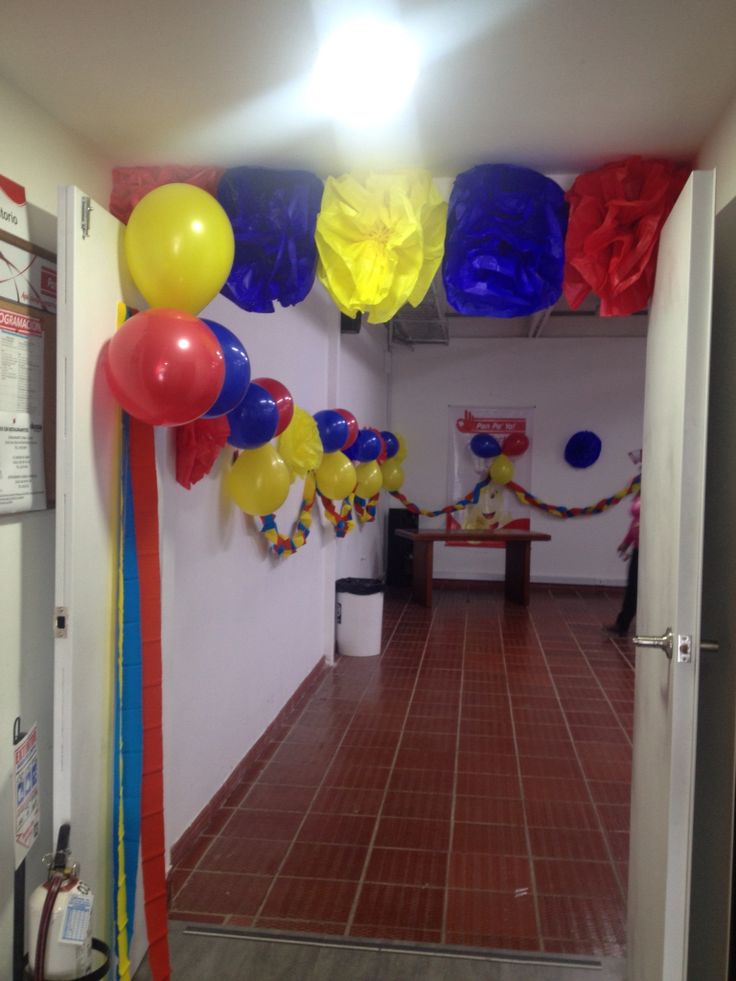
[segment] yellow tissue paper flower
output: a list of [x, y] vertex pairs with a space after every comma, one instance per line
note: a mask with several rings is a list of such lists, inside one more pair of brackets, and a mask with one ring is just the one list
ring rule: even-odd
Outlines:
[[317, 275], [340, 310], [352, 318], [362, 311], [371, 323], [386, 323], [407, 301], [416, 307], [423, 299], [440, 264], [444, 247], [447, 208], [428, 171], [408, 170], [382, 174], [370, 174], [362, 180], [352, 175], [326, 179], [315, 235], [319, 258]]
[[304, 477], [309, 471], [316, 470], [321, 464], [324, 452], [317, 425], [313, 417], [305, 410], [295, 405], [291, 422], [278, 438], [277, 444], [279, 453], [292, 472]]

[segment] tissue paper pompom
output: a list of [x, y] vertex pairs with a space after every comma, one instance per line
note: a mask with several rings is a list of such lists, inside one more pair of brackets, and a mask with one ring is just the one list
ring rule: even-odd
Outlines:
[[235, 256], [231, 272], [221, 292], [243, 309], [253, 312], [274, 312], [274, 300], [283, 306], [296, 305], [307, 296], [313, 284], [317, 259], [314, 232], [322, 194], [322, 182], [318, 177], [306, 171], [282, 171], [253, 167], [238, 167], [226, 171], [219, 182], [217, 197], [232, 223], [235, 240]]
[[351, 318], [363, 311], [370, 323], [386, 323], [408, 302], [415, 306], [422, 301], [440, 264], [444, 241], [447, 207], [428, 172], [417, 170], [382, 174], [370, 174], [363, 180], [351, 175], [327, 179], [316, 229], [316, 238], [319, 257], [317, 275], [340, 310]]
[[591, 291], [601, 297], [600, 314], [604, 316], [625, 316], [646, 308], [653, 293], [657, 251], [661, 229], [690, 173], [690, 168], [665, 161], [632, 157], [579, 176], [566, 195], [570, 208], [570, 221], [565, 245], [566, 255], [564, 286], [565, 297], [572, 308], [577, 308]]
[[223, 169], [215, 167], [166, 165], [167, 166], [134, 166], [113, 168], [113, 187], [110, 198], [110, 212], [125, 224], [140, 200], [152, 190], [165, 184], [176, 183], [185, 183], [194, 185], [206, 191], [214, 197]]
[[324, 453], [317, 424], [312, 416], [299, 406], [295, 405], [292, 420], [278, 438], [277, 449], [291, 471], [303, 477], [310, 471], [316, 470], [321, 464]]
[[477, 166], [457, 176], [450, 196], [443, 273], [446, 295], [451, 306], [461, 314], [473, 316], [512, 317], [529, 315], [554, 304], [561, 295], [567, 210], [562, 189], [553, 181], [541, 174], [527, 168], [499, 164]]

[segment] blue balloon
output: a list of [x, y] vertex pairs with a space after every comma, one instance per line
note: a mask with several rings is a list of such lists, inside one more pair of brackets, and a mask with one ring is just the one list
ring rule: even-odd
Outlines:
[[381, 431], [381, 435], [384, 441], [386, 449], [386, 459], [389, 459], [395, 456], [399, 449], [399, 443], [395, 434], [389, 431]]
[[478, 433], [473, 436], [470, 442], [470, 450], [477, 456], [485, 459], [494, 457], [501, 454], [501, 447], [497, 440], [491, 435], [487, 433]]
[[231, 430], [228, 442], [239, 449], [253, 449], [268, 443], [275, 435], [278, 423], [278, 410], [275, 400], [262, 386], [252, 383], [238, 406], [227, 415]]
[[584, 469], [595, 463], [600, 455], [602, 444], [600, 438], [594, 433], [590, 431], [578, 431], [567, 442], [564, 453], [565, 460], [571, 466], [578, 469]]
[[222, 350], [225, 364], [225, 373], [222, 387], [217, 399], [208, 411], [203, 414], [203, 418], [213, 418], [227, 414], [242, 401], [250, 384], [251, 372], [248, 355], [242, 343], [229, 329], [214, 321], [202, 318], [203, 322], [212, 330]]
[[360, 430], [354, 443], [343, 452], [352, 460], [359, 463], [372, 461], [377, 459], [381, 452], [382, 447], [380, 437], [374, 432], [369, 429], [365, 428]]
[[317, 425], [323, 448], [326, 453], [341, 451], [348, 438], [349, 429], [347, 420], [335, 410], [326, 409], [315, 413], [313, 417]]

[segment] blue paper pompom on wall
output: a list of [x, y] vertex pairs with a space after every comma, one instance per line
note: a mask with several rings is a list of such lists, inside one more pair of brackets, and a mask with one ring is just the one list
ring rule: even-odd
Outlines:
[[554, 181], [533, 170], [511, 165], [489, 164], [475, 167], [457, 176], [450, 197], [443, 268], [443, 280], [448, 301], [455, 310], [464, 315], [508, 318], [528, 315], [553, 305], [561, 295], [564, 264], [564, 243], [567, 226], [568, 210], [563, 191]]
[[316, 272], [317, 254], [314, 233], [323, 190], [322, 181], [314, 174], [304, 171], [281, 171], [255, 167], [237, 167], [226, 171], [219, 182], [217, 196], [232, 225], [235, 241], [235, 255], [231, 272], [221, 292], [243, 309], [252, 312], [274, 312], [274, 300], [285, 306], [294, 305], [302, 301], [311, 290]]
[[567, 463], [574, 468], [582, 469], [592, 466], [600, 456], [602, 445], [600, 438], [594, 433], [590, 431], [579, 431], [569, 438], [565, 448], [564, 456]]

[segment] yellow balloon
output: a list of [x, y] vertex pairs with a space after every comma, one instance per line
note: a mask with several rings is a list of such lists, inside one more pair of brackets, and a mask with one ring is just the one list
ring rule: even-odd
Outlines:
[[199, 313], [218, 293], [228, 278], [234, 258], [234, 238], [231, 224], [225, 211], [213, 196], [199, 187], [183, 183], [173, 183], [158, 187], [146, 194], [134, 208], [125, 231], [124, 250], [130, 273], [138, 289], [152, 307], [174, 308], [193, 314]]
[[344, 453], [337, 451], [330, 453], [324, 454], [323, 460], [316, 473], [317, 488], [323, 496], [332, 499], [343, 499], [353, 492], [356, 484], [356, 474], [355, 467]]
[[248, 515], [265, 515], [276, 511], [284, 502], [288, 496], [290, 485], [290, 470], [270, 442], [261, 447], [241, 451], [236, 462], [225, 477], [225, 490], [238, 507]]
[[322, 462], [324, 452], [317, 425], [312, 415], [299, 406], [295, 406], [291, 422], [281, 434], [278, 439], [278, 450], [286, 463], [293, 472], [303, 477], [310, 471], [317, 470]]
[[375, 460], [364, 463], [356, 467], [357, 485], [355, 491], [357, 495], [364, 499], [368, 500], [379, 492], [383, 484], [383, 480], [381, 468]]
[[400, 463], [396, 461], [396, 456], [385, 461], [381, 468], [383, 480], [383, 487], [390, 492], [399, 490], [404, 481], [404, 473]]
[[406, 458], [408, 453], [405, 438], [399, 433], [394, 431], [399, 447], [396, 454], [391, 459], [399, 463], [403, 462]]
[[500, 485], [504, 485], [510, 482], [513, 478], [514, 468], [512, 461], [505, 454], [501, 454], [493, 458], [489, 471], [489, 475], [492, 481]]

